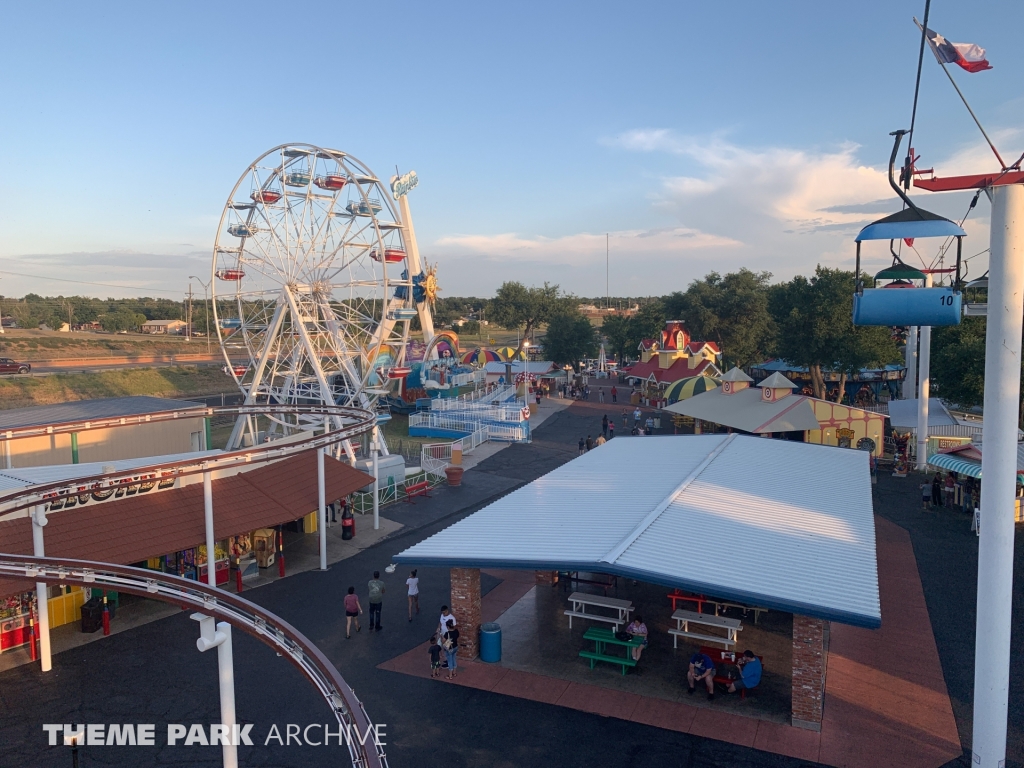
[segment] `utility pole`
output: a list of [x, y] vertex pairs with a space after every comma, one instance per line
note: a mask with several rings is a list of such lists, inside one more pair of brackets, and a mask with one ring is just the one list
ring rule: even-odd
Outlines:
[[610, 271], [609, 267], [610, 261], [609, 262], [610, 246], [610, 233], [606, 233], [606, 308], [610, 309], [610, 287], [609, 277]]
[[189, 283], [188, 306], [186, 316], [186, 333], [187, 341], [191, 341], [192, 329], [192, 301], [193, 295], [191, 282]]

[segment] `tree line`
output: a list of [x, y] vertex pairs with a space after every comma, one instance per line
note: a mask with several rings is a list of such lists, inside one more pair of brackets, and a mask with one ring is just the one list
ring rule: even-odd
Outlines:
[[902, 355], [891, 328], [853, 326], [851, 319], [855, 273], [818, 266], [811, 277], [798, 276], [787, 282], [771, 283], [772, 274], [744, 269], [724, 275], [714, 272], [690, 283], [686, 290], [644, 300], [633, 315], [606, 315], [598, 330], [579, 311], [580, 300], [546, 283], [543, 288], [528, 288], [518, 283], [504, 283], [490, 304], [490, 317], [504, 327], [528, 330], [545, 323], [544, 357], [558, 364], [578, 366], [583, 359], [595, 357], [602, 338], [608, 353], [622, 362], [637, 355], [642, 339], [657, 339], [667, 320], [682, 320], [694, 340], [716, 342], [722, 351], [724, 367], [747, 367], [775, 357], [809, 369], [815, 396], [826, 397], [825, 372], [840, 374], [838, 393], [843, 393], [847, 378], [862, 368], [880, 366], [900, 360]]

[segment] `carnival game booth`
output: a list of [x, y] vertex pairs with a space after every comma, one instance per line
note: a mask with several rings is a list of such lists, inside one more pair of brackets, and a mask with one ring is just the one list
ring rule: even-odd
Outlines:
[[756, 386], [751, 386], [752, 379], [737, 368], [733, 368], [722, 377], [723, 386], [666, 407], [665, 411], [694, 419], [695, 431], [700, 432], [719, 425], [728, 429], [769, 437], [776, 436], [804, 442], [867, 450], [876, 457], [883, 455], [885, 415], [793, 393], [795, 385], [777, 372]]
[[[936, 443], [936, 450], [929, 453], [928, 466], [943, 473], [952, 473], [955, 478], [953, 503], [957, 506], [964, 506], [964, 489], [971, 491], [971, 503], [974, 508], [980, 508], [980, 480], [982, 476], [982, 460], [984, 449], [984, 442], [968, 442], [944, 448], [937, 447], [951, 438], [929, 438], [929, 447]], [[1018, 443], [1017, 450], [1017, 497], [1015, 501], [1014, 518], [1015, 522], [1024, 522], [1024, 463], [1024, 444]], [[971, 478], [975, 482], [967, 481]]]
[[[791, 669], [775, 669], [785, 686], [777, 696], [795, 725], [820, 728], [829, 621], [876, 629], [881, 623], [875, 531], [867, 453], [746, 436], [718, 434], [680, 437], [617, 438], [569, 462], [393, 557], [392, 561], [406, 567], [427, 566], [451, 568], [451, 607], [459, 622], [461, 655], [476, 656], [481, 618], [480, 569], [519, 569], [537, 572], [537, 584], [550, 583], [554, 572], [591, 573], [618, 580], [625, 591], [633, 580], [651, 588], [642, 610], [652, 644], [640, 686], [659, 677], [677, 687], [691, 649], [712, 640], [742, 652], [747, 642], [743, 632], [754, 634], [757, 611], [782, 614], [792, 639], [776, 638]], [[531, 615], [531, 620], [507, 627], [537, 657], [551, 653], [559, 663], [583, 665], [596, 654], [576, 650], [598, 631], [592, 614], [573, 606], [601, 603], [621, 611], [608, 622], [624, 624], [635, 607], [628, 601], [583, 592], [570, 594], [547, 590], [548, 602], [560, 595], [563, 611], [578, 622], [575, 630], [557, 635], [559, 649], [544, 647], [555, 633], [551, 622], [568, 623], [562, 611]], [[743, 622], [670, 604], [665, 595], [703, 596], [710, 602], [749, 607]], [[739, 638], [715, 637], [695, 626], [700, 621], [730, 628]], [[612, 643], [615, 633], [602, 629], [603, 642]], [[667, 630], [681, 619], [690, 629]], [[670, 633], [680, 641], [674, 652]]]

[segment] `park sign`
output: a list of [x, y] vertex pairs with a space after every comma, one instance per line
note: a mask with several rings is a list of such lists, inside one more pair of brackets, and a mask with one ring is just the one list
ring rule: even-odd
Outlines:
[[396, 200], [404, 196], [410, 191], [418, 185], [418, 177], [415, 171], [411, 171], [403, 176], [393, 176], [391, 180], [391, 189]]

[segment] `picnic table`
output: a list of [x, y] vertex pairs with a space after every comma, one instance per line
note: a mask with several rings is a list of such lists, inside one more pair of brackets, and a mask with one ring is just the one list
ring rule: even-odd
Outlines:
[[[672, 619], [676, 621], [676, 628], [667, 630], [673, 637], [673, 647], [677, 648], [678, 637], [684, 637], [711, 643], [722, 644], [728, 649], [736, 645], [738, 632], [742, 630], [742, 626], [739, 620], [726, 617], [697, 613], [680, 609], [673, 612]], [[708, 629], [726, 629], [726, 636], [710, 635], [705, 633]], [[690, 625], [696, 625], [701, 628], [708, 628], [701, 632], [695, 632], [690, 629]]]
[[[701, 645], [700, 652], [708, 656], [715, 663], [716, 671], [713, 682], [727, 687], [743, 675], [737, 661], [741, 654], [731, 651], [726, 651]], [[741, 699], [745, 699], [748, 689], [740, 689]], [[762, 655], [755, 655], [762, 665], [762, 674], [764, 668]]]
[[[634, 610], [631, 601], [578, 592], [574, 592], [569, 596], [569, 600], [572, 604], [572, 608], [563, 612], [569, 617], [570, 630], [572, 626], [572, 621], [574, 617], [607, 623], [613, 625], [613, 631], [618, 631], [619, 626], [629, 622], [629, 613]], [[615, 611], [615, 616], [587, 611], [588, 606], [592, 608], [606, 608]]]
[[758, 621], [760, 614], [769, 612], [766, 608], [712, 599], [699, 595], [688, 593], [676, 589], [666, 597], [671, 601], [673, 611], [677, 610], [679, 602], [688, 602], [696, 604], [698, 613], [703, 613], [703, 607], [706, 603], [714, 606], [714, 615], [719, 615], [719, 609], [725, 610], [729, 608], [734, 608], [742, 610], [745, 617], [750, 610], [754, 612], [755, 625]]
[[[622, 674], [625, 675], [628, 667], [636, 667], [637, 661], [632, 658], [632, 649], [642, 646], [644, 638], [638, 636], [625, 640], [617, 639], [615, 631], [602, 627], [591, 627], [584, 633], [584, 639], [593, 641], [595, 645], [595, 651], [582, 650], [578, 653], [581, 657], [589, 659], [591, 669], [594, 669], [595, 662], [600, 661], [620, 665], [622, 669]], [[608, 646], [625, 647], [625, 655], [621, 656], [609, 653]]]

